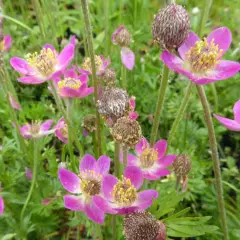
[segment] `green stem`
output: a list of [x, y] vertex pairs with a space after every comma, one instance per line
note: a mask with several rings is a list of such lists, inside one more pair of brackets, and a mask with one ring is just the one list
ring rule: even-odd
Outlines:
[[120, 163], [119, 158], [120, 148], [120, 144], [117, 142], [115, 142], [115, 146], [114, 161], [114, 174], [117, 178], [120, 177]]
[[175, 119], [169, 134], [168, 141], [168, 142], [169, 147], [171, 143], [177, 129], [182, 119], [188, 104], [194, 83], [190, 81], [188, 84], [184, 98], [177, 113], [177, 115]]
[[105, 56], [108, 56], [109, 52], [109, 46], [110, 46], [109, 42], [109, 38], [108, 34], [109, 30], [109, 0], [104, 0], [104, 7], [105, 23]]
[[226, 214], [225, 205], [223, 195], [223, 191], [221, 173], [219, 157], [218, 158], [217, 143], [214, 128], [214, 127], [211, 115], [210, 108], [203, 86], [199, 85], [196, 85], [198, 92], [199, 97], [201, 101], [204, 113], [206, 123], [208, 130], [209, 141], [211, 150], [213, 163], [216, 182], [215, 181], [216, 186], [217, 194], [218, 205], [220, 216], [222, 226], [222, 230], [224, 235], [224, 240], [228, 240], [229, 238], [228, 234], [228, 230]]
[[117, 216], [116, 215], [112, 215], [112, 229], [113, 233], [112, 236], [112, 240], [117, 240]]
[[30, 189], [28, 193], [28, 195], [26, 199], [23, 207], [21, 212], [20, 219], [21, 225], [23, 228], [24, 224], [23, 226], [24, 215], [27, 207], [32, 195], [36, 182], [37, 177], [38, 161], [38, 156], [39, 152], [38, 147], [39, 149], [38, 139], [34, 139], [33, 142], [34, 140], [33, 151], [34, 149], [33, 164], [33, 170], [31, 184]]
[[[98, 86], [96, 73], [95, 58], [95, 54], [93, 46], [93, 42], [92, 31], [90, 20], [90, 14], [89, 12], [87, 0], [81, 0], [83, 13], [84, 17], [85, 26], [86, 30], [86, 34], [88, 46], [89, 56], [91, 61], [91, 65], [92, 75], [94, 87], [94, 96], [95, 106], [97, 106], [98, 96]], [[101, 137], [101, 127], [100, 116], [96, 107], [96, 123], [97, 143], [98, 153], [97, 157], [101, 155], [102, 154], [102, 150], [101, 148], [102, 144]]]
[[128, 162], [128, 148], [129, 147], [125, 146], [123, 148], [123, 162], [124, 170], [127, 166]]
[[160, 87], [159, 92], [156, 109], [155, 111], [153, 123], [151, 135], [150, 145], [153, 146], [154, 143], [156, 139], [158, 132], [159, 125], [161, 112], [163, 107], [164, 100], [167, 87], [168, 84], [169, 70], [166, 65], [164, 65], [163, 70], [162, 78], [161, 79], [161, 83]]
[[67, 99], [67, 114], [68, 130], [68, 142], [70, 158], [71, 161], [74, 161], [73, 144], [72, 141], [72, 133], [74, 130], [72, 126], [72, 118], [71, 120], [72, 114], [72, 103], [71, 99]]
[[212, 83], [210, 85], [212, 92], [214, 100], [214, 105], [215, 103], [214, 110], [216, 112], [218, 112], [218, 97], [215, 85], [216, 84]]
[[121, 73], [121, 84], [122, 88], [126, 90], [127, 88], [127, 71], [126, 67], [122, 64]]

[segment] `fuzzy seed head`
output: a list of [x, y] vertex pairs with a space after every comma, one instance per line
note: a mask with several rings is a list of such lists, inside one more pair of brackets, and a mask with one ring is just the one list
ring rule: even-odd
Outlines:
[[130, 117], [125, 116], [120, 118], [119, 118], [110, 131], [115, 141], [118, 142], [123, 145], [132, 148], [134, 148], [137, 143], [139, 142], [142, 137], [142, 132], [141, 127], [137, 121], [129, 118]]
[[124, 116], [129, 107], [129, 97], [126, 91], [122, 89], [118, 88], [108, 88], [110, 89], [105, 89], [102, 94], [101, 98], [97, 103], [97, 107], [100, 114], [107, 119], [110, 118], [115, 123], [117, 119]]
[[92, 114], [85, 116], [82, 123], [82, 127], [88, 131], [88, 132], [92, 132], [96, 130], [96, 116]]
[[123, 27], [116, 36], [115, 40], [117, 44], [121, 46], [122, 47], [128, 47], [130, 44], [131, 40], [131, 36], [128, 30], [124, 27]]
[[116, 73], [114, 69], [106, 69], [101, 76], [101, 78], [108, 89], [109, 88], [113, 88], [115, 86], [116, 80]]
[[149, 213], [145, 211], [139, 211], [141, 212], [137, 212], [125, 215], [123, 223], [123, 233], [125, 237], [126, 240], [166, 240], [166, 228], [164, 224], [156, 219]]
[[181, 177], [185, 176], [190, 172], [191, 168], [191, 160], [187, 155], [183, 154], [181, 155], [179, 155], [173, 163], [173, 169], [176, 175], [177, 176]]
[[152, 30], [153, 40], [164, 50], [171, 50], [180, 47], [182, 44], [186, 39], [189, 33], [190, 27], [190, 19], [188, 13], [182, 6], [175, 4], [171, 4], [166, 7], [161, 9], [160, 9], [159, 13], [154, 17], [154, 20], [152, 26]]

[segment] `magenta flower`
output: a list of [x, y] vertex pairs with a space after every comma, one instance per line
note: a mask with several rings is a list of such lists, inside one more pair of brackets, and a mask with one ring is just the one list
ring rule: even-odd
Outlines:
[[25, 168], [25, 174], [28, 180], [31, 181], [33, 176], [32, 177], [32, 173], [31, 169], [27, 168]]
[[228, 129], [234, 131], [240, 131], [240, 100], [238, 101], [234, 104], [233, 112], [234, 114], [234, 120], [222, 117], [215, 114], [214, 115], [215, 118], [223, 125]]
[[157, 199], [158, 197], [158, 192], [154, 190], [146, 190], [139, 192], [136, 191], [142, 186], [143, 181], [143, 177], [140, 169], [134, 166], [128, 166], [124, 171], [124, 175], [122, 180], [119, 180], [115, 177], [111, 175], [106, 175], [103, 179], [102, 187], [104, 196], [94, 196], [93, 200], [97, 206], [107, 213], [114, 214], [116, 213], [121, 214], [126, 214], [146, 209], [151, 205], [154, 198]]
[[121, 58], [122, 62], [125, 66], [127, 69], [132, 70], [135, 64], [135, 56], [133, 52], [133, 51], [130, 50], [128, 46], [129, 46], [131, 39], [130, 33], [127, 30], [122, 24], [112, 35], [111, 39], [114, 45], [120, 45], [121, 49]]
[[54, 127], [55, 131], [55, 136], [61, 141], [67, 144], [68, 142], [68, 127], [66, 121], [65, 122], [64, 118], [60, 118], [56, 126]]
[[[2, 215], [4, 211], [4, 201], [2, 197], [0, 195], [0, 215]], [[0, 184], [0, 193], [1, 191], [1, 182]]]
[[13, 95], [9, 94], [9, 98], [11, 106], [13, 109], [20, 110], [22, 109], [21, 105], [18, 103]]
[[195, 33], [191, 32], [185, 42], [178, 48], [179, 57], [165, 50], [161, 55], [161, 59], [170, 69], [187, 76], [191, 81], [197, 84], [206, 84], [217, 81], [226, 79], [231, 77], [240, 71], [240, 64], [234, 61], [222, 60], [223, 56], [228, 49], [230, 45], [232, 40], [232, 36], [230, 30], [225, 27], [223, 27], [216, 29], [212, 32], [202, 41]]
[[168, 175], [171, 173], [167, 168], [173, 163], [177, 156], [175, 155], [164, 155], [166, 154], [167, 146], [167, 141], [165, 140], [161, 140], [155, 143], [155, 144], [152, 149], [149, 144], [148, 141], [144, 138], [143, 137], [137, 145], [136, 145], [135, 149], [137, 156], [130, 154], [128, 156], [128, 166], [134, 166], [138, 167], [141, 171], [143, 175], [143, 178], [151, 180], [155, 180], [160, 178], [161, 177]]
[[102, 224], [104, 220], [104, 211], [97, 206], [93, 200], [93, 197], [103, 195], [102, 185], [102, 181], [105, 176], [108, 172], [110, 168], [110, 158], [106, 156], [102, 156], [96, 161], [94, 157], [88, 154], [86, 154], [83, 158], [80, 163], [80, 174], [78, 175], [70, 171], [63, 168], [59, 169], [58, 174], [60, 180], [64, 188], [69, 192], [76, 195], [64, 195], [64, 204], [66, 208], [75, 211], [84, 211], [87, 216], [93, 221], [99, 224]]
[[0, 52], [7, 52], [9, 48], [10, 48], [12, 44], [12, 40], [10, 35], [5, 35], [7, 36], [4, 36], [2, 41], [0, 43]]
[[64, 71], [64, 77], [63, 81], [60, 77], [55, 77], [54, 80], [57, 90], [59, 94], [62, 98], [83, 98], [87, 96], [92, 93], [94, 91], [93, 87], [88, 88], [87, 84], [88, 80], [88, 76], [86, 75], [78, 75], [76, 72], [74, 67], [71, 68]]
[[[104, 59], [104, 57], [100, 55], [95, 55], [95, 61], [96, 73], [97, 75], [101, 75], [104, 71], [110, 64], [111, 63], [109, 58]], [[84, 60], [82, 64], [78, 69], [79, 72], [85, 75], [91, 75], [92, 73], [91, 61], [89, 57], [85, 59]]]
[[74, 57], [74, 50], [75, 46], [72, 40], [70, 40], [70, 44], [69, 42], [59, 55], [52, 45], [48, 44], [43, 47], [39, 54], [38, 53], [28, 54], [25, 59], [14, 57], [10, 60], [10, 63], [15, 70], [24, 76], [18, 79], [18, 81], [27, 84], [40, 84], [46, 81], [51, 79], [58, 73], [66, 68]]
[[55, 131], [54, 129], [50, 130], [49, 130], [53, 122], [53, 120], [48, 120], [44, 122], [41, 124], [40, 122], [36, 121], [31, 123], [33, 124], [26, 124], [21, 127], [20, 126], [20, 131], [21, 135], [25, 138], [41, 138], [54, 132]]
[[136, 104], [135, 98], [136, 97], [132, 96], [129, 101], [130, 111], [128, 115], [130, 119], [135, 120], [137, 119], [139, 115], [135, 110]]

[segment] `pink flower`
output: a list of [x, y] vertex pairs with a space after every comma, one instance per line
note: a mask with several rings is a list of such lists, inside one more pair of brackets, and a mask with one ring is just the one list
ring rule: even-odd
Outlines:
[[[110, 64], [110, 62], [109, 58], [106, 59], [105, 60], [103, 56], [99, 55], [95, 55], [95, 61], [96, 71], [97, 75], [101, 75], [104, 71]], [[91, 75], [92, 73], [91, 61], [89, 57], [85, 59], [84, 60], [81, 66], [82, 67], [79, 67], [78, 71], [83, 74], [86, 75]]]
[[17, 102], [13, 95], [9, 94], [9, 97], [10, 103], [13, 109], [20, 110], [22, 109], [21, 105]]
[[54, 129], [50, 130], [49, 130], [53, 122], [53, 120], [47, 120], [41, 124], [40, 122], [36, 121], [31, 124], [26, 124], [21, 127], [20, 126], [20, 131], [21, 135], [25, 138], [41, 138], [54, 132], [55, 131]]
[[137, 156], [130, 154], [128, 156], [128, 166], [134, 166], [138, 167], [141, 171], [143, 175], [143, 178], [151, 180], [156, 180], [171, 173], [167, 168], [168, 167], [173, 163], [177, 156], [175, 155], [164, 155], [166, 154], [167, 146], [167, 141], [165, 140], [161, 140], [155, 143], [155, 145], [151, 148], [148, 142], [145, 138], [142, 138], [138, 144], [136, 145], [135, 149]]
[[240, 100], [238, 101], [234, 104], [233, 110], [234, 116], [234, 120], [222, 117], [215, 114], [214, 115], [215, 118], [223, 125], [228, 129], [234, 131], [240, 131]]
[[96, 161], [94, 157], [88, 154], [86, 154], [83, 158], [80, 163], [80, 174], [78, 175], [70, 171], [63, 168], [59, 169], [58, 174], [60, 180], [63, 186], [68, 192], [73, 193], [64, 196], [64, 204], [66, 208], [75, 211], [84, 211], [88, 218], [97, 223], [101, 225], [104, 221], [104, 211], [97, 206], [93, 200], [93, 197], [96, 196], [103, 195], [102, 188], [102, 180], [108, 172], [110, 168], [110, 158], [106, 156], [102, 156]]
[[152, 203], [154, 198], [157, 199], [158, 197], [158, 192], [154, 190], [145, 190], [140, 192], [136, 191], [142, 186], [143, 181], [143, 177], [140, 169], [134, 166], [128, 166], [124, 171], [124, 175], [122, 180], [119, 180], [115, 177], [111, 175], [106, 175], [103, 179], [102, 188], [104, 196], [94, 196], [93, 199], [96, 205], [104, 211], [111, 214], [114, 213], [122, 214], [126, 214], [134, 212], [143, 210], [149, 207]]
[[9, 48], [10, 48], [12, 44], [12, 40], [10, 35], [5, 35], [7, 36], [4, 36], [2, 41], [0, 43], [0, 52], [7, 52]]
[[67, 144], [68, 142], [68, 128], [67, 124], [64, 119], [65, 118], [60, 118], [56, 126], [54, 127], [55, 131], [55, 136], [61, 141]]
[[161, 59], [170, 69], [187, 76], [191, 81], [197, 84], [206, 84], [217, 81], [226, 79], [231, 77], [240, 71], [240, 64], [234, 61], [222, 60], [222, 57], [228, 49], [230, 45], [232, 40], [232, 36], [230, 30], [224, 26], [220, 28], [216, 29], [212, 32], [202, 42], [199, 38], [195, 33], [191, 32], [185, 42], [178, 48], [179, 57], [165, 50], [161, 55]]
[[93, 87], [88, 88], [87, 84], [88, 80], [88, 76], [86, 75], [78, 75], [76, 72], [74, 67], [71, 68], [64, 71], [64, 77], [63, 81], [60, 77], [55, 77], [54, 80], [57, 90], [59, 94], [62, 98], [83, 98], [87, 96], [92, 93], [94, 91]]
[[[2, 215], [4, 211], [4, 201], [2, 197], [0, 195], [0, 215]], [[1, 182], [0, 184], [0, 193], [1, 191]]]
[[32, 177], [32, 173], [31, 169], [27, 168], [25, 168], [25, 174], [28, 180], [31, 181], [33, 176]]
[[75, 46], [72, 40], [70, 40], [70, 43], [64, 48], [60, 54], [56, 51], [52, 45], [48, 44], [43, 47], [39, 54], [38, 53], [28, 54], [25, 60], [17, 57], [13, 57], [10, 61], [10, 63], [15, 70], [24, 76], [18, 79], [18, 81], [27, 84], [40, 84], [46, 81], [51, 79], [58, 73], [66, 68], [74, 57], [74, 50]]
[[130, 119], [135, 120], [138, 118], [139, 114], [136, 112], [135, 111], [136, 104], [135, 99], [135, 98], [136, 97], [132, 96], [129, 101], [130, 110], [129, 115], [128, 115]]

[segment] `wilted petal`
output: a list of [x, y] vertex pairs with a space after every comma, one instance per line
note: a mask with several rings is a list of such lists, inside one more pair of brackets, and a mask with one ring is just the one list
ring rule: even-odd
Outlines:
[[228, 129], [234, 131], [240, 131], [240, 125], [237, 121], [222, 117], [218, 116], [219, 115], [214, 114], [214, 117], [223, 125]]
[[128, 48], [124, 47], [121, 50], [121, 58], [122, 62], [125, 66], [127, 69], [132, 70], [135, 64], [135, 57], [134, 53]]

